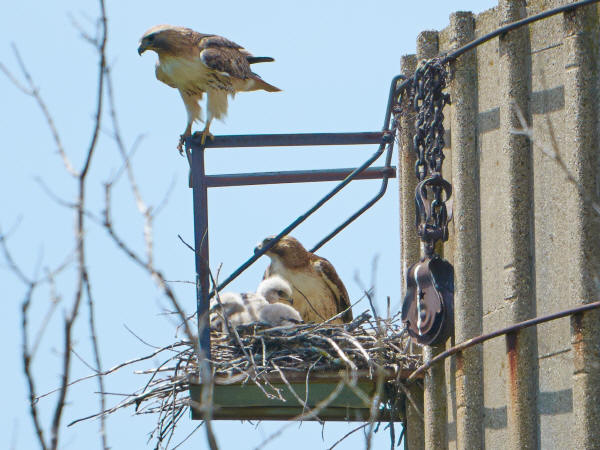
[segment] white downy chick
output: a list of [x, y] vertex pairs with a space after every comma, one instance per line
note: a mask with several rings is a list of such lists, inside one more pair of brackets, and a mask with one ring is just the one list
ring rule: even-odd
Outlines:
[[258, 313], [261, 308], [268, 304], [267, 300], [261, 295], [257, 293], [241, 293], [241, 298], [247, 311], [249, 321], [248, 323], [254, 322], [258, 322], [259, 318]]
[[275, 275], [264, 280], [260, 283], [257, 289], [257, 294], [263, 297], [269, 303], [263, 305], [258, 311], [258, 320], [273, 326], [289, 325], [293, 324], [302, 323], [302, 319], [298, 311], [291, 306], [293, 302], [292, 297], [292, 289], [289, 283], [279, 275]]
[[272, 326], [294, 325], [297, 324], [302, 323], [302, 319], [299, 313], [291, 306], [281, 303], [275, 303], [271, 304], [268, 304], [259, 310], [259, 318], [261, 322], [264, 322]]
[[253, 321], [246, 307], [241, 294], [230, 292], [225, 292], [218, 295], [222, 305], [222, 308], [215, 297], [211, 300], [210, 309], [210, 324], [212, 329], [216, 329], [222, 331], [227, 331], [224, 318], [225, 315], [232, 326], [236, 326], [249, 323]]
[[292, 293], [292, 289], [289, 283], [285, 279], [278, 275], [275, 275], [263, 280], [259, 285], [257, 289], [257, 294], [261, 296], [270, 304], [277, 303], [277, 302], [289, 304], [293, 304]]

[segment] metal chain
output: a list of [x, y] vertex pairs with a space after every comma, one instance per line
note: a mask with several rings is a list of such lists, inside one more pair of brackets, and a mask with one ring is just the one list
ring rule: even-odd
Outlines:
[[423, 62], [417, 69], [412, 80], [412, 107], [417, 113], [416, 124], [416, 133], [413, 139], [414, 150], [416, 154], [415, 173], [419, 182], [415, 195], [416, 211], [416, 226], [419, 237], [426, 245], [427, 254], [432, 254], [435, 243], [439, 240], [446, 241], [448, 237], [448, 215], [445, 202], [451, 194], [451, 186], [441, 175], [444, 158], [443, 148], [445, 144], [443, 122], [444, 118], [443, 109], [446, 104], [450, 103], [449, 95], [442, 92], [446, 86], [447, 71], [438, 58]]
[[[413, 144], [416, 155], [415, 172], [418, 182], [415, 192], [415, 205], [417, 234], [424, 245], [424, 253], [419, 261], [410, 266], [406, 273], [406, 290], [402, 308], [402, 318], [412, 339], [419, 344], [432, 345], [445, 341], [453, 330], [453, 266], [434, 252], [436, 242], [448, 240], [448, 215], [446, 204], [452, 193], [451, 184], [442, 177], [444, 139], [443, 108], [451, 101], [445, 92], [447, 72], [440, 58], [422, 62], [415, 72], [405, 93], [408, 101], [398, 104], [393, 113], [399, 116], [407, 105], [416, 112], [415, 131]], [[396, 126], [400, 122], [396, 116]]]
[[417, 161], [415, 165], [416, 177], [422, 182], [429, 172], [441, 172], [444, 156], [442, 150], [444, 146], [443, 108], [449, 101], [449, 95], [443, 93], [446, 83], [447, 72], [437, 59], [423, 62], [416, 71], [413, 77], [413, 108], [417, 112], [416, 131], [413, 142], [415, 151], [417, 155]]

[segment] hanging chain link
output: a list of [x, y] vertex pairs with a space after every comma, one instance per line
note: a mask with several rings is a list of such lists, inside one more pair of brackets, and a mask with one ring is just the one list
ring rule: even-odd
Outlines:
[[418, 67], [412, 79], [411, 93], [412, 107], [417, 113], [415, 125], [416, 131], [413, 141], [414, 150], [416, 154], [415, 173], [419, 182], [415, 195], [417, 233], [424, 243], [428, 255], [432, 255], [435, 244], [438, 240], [446, 241], [448, 237], [448, 214], [445, 202], [451, 195], [451, 186], [442, 176], [442, 169], [444, 158], [443, 148], [445, 144], [443, 122], [444, 118], [443, 109], [450, 101], [449, 95], [443, 92], [446, 86], [447, 71], [438, 58], [424, 62]]
[[446, 83], [447, 71], [437, 58], [422, 63], [416, 71], [413, 77], [413, 108], [417, 112], [416, 131], [413, 142], [415, 151], [417, 155], [417, 161], [415, 165], [416, 177], [422, 182], [428, 173], [441, 172], [444, 156], [443, 151], [444, 143], [443, 109], [445, 105], [450, 103], [449, 95], [443, 93]]

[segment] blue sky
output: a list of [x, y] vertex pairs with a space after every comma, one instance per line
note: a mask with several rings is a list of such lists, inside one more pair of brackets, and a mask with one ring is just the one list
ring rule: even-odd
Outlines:
[[[193, 254], [180, 243], [176, 235], [193, 242], [192, 193], [187, 187], [187, 162], [176, 151], [177, 138], [185, 126], [185, 112], [178, 93], [154, 79], [155, 54], [149, 52], [140, 57], [136, 53], [138, 38], [152, 25], [166, 23], [188, 26], [202, 32], [220, 34], [243, 45], [255, 55], [275, 57], [276, 62], [254, 67], [265, 80], [283, 89], [283, 93], [242, 93], [231, 102], [226, 123], [214, 122], [210, 131], [220, 134], [374, 131], [381, 128], [390, 79], [398, 73], [400, 57], [415, 51], [415, 39], [421, 30], [445, 28], [452, 10], [482, 11], [495, 5], [494, 0], [374, 1], [157, 2], [107, 2], [109, 31], [108, 60], [112, 69], [120, 127], [127, 146], [143, 138], [132, 162], [145, 202], [156, 206], [170, 192], [166, 206], [155, 221], [156, 264], [170, 280], [194, 280]], [[65, 173], [45, 121], [34, 101], [19, 91], [0, 73], [0, 131], [4, 142], [0, 167], [0, 228], [13, 231], [8, 244], [21, 267], [30, 275], [41, 260], [41, 267], [56, 267], [74, 250], [74, 213], [56, 204], [42, 189], [39, 179], [63, 200], [74, 200], [76, 181]], [[79, 168], [91, 134], [96, 87], [96, 56], [92, 48], [80, 38], [71, 18], [91, 30], [99, 9], [95, 0], [47, 2], [24, 0], [4, 9], [0, 19], [0, 61], [20, 77], [10, 42], [18, 47], [54, 118], [69, 157]], [[104, 368], [149, 352], [123, 325], [153, 344], [164, 345], [174, 340], [175, 323], [161, 313], [168, 305], [147, 275], [124, 257], [101, 228], [91, 224], [88, 230], [89, 261]], [[209, 192], [211, 266], [225, 277], [251, 254], [254, 245], [268, 235], [278, 232], [333, 187], [329, 182], [300, 185], [224, 188]], [[392, 180], [385, 198], [319, 252], [334, 263], [353, 300], [361, 296], [354, 274], [370, 285], [373, 260], [378, 259], [375, 283], [379, 305], [390, 295], [394, 311], [400, 306], [397, 180]], [[4, 401], [0, 423], [3, 448], [36, 448], [28, 409], [20, 353], [20, 311], [24, 288], [0, 260], [0, 282], [3, 287]], [[224, 173], [359, 166], [375, 149], [363, 146], [349, 149], [209, 150], [207, 162], [208, 173]], [[64, 271], [56, 280], [61, 298], [33, 362], [39, 394], [59, 385], [62, 320], [72, 300], [74, 268]], [[379, 181], [356, 181], [293, 233], [309, 248], [379, 190]], [[98, 215], [103, 207], [103, 185], [120, 167], [120, 155], [108, 134], [109, 122], [107, 117], [89, 177], [88, 208]], [[266, 448], [327, 448], [355, 425], [327, 424], [322, 437], [320, 425], [307, 423], [292, 427]], [[144, 448], [155, 417], [135, 417], [130, 410], [118, 413], [108, 419], [109, 444], [114, 448]], [[139, 251], [143, 251], [142, 222], [126, 182], [115, 187], [113, 213], [118, 232]], [[214, 425], [221, 448], [252, 448], [282, 423], [244, 424], [225, 421]], [[64, 423], [94, 412], [97, 407], [95, 382], [79, 384], [69, 393]], [[97, 422], [90, 421], [61, 431], [63, 449], [97, 448]], [[108, 392], [130, 392], [146, 380], [127, 369], [106, 379]], [[231, 290], [254, 291], [268, 262], [262, 259], [231, 285]], [[40, 291], [31, 308], [30, 331], [35, 334], [51, 304], [48, 289]], [[85, 307], [75, 329], [75, 350], [85, 359], [91, 360]], [[196, 296], [192, 284], [172, 283], [184, 307], [192, 311]], [[43, 423], [48, 426], [55, 400], [53, 396], [40, 402]], [[205, 434], [200, 430], [183, 448], [205, 448]], [[360, 448], [365, 440], [359, 432], [337, 448]], [[87, 376], [90, 370], [74, 358], [71, 377]], [[389, 445], [386, 431], [376, 435], [376, 449]], [[185, 419], [180, 422], [180, 438], [197, 424]], [[357, 313], [369, 306], [358, 304]]]

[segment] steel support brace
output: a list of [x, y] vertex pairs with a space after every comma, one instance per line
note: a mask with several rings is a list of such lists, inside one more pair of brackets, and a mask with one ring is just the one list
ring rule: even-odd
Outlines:
[[193, 148], [192, 155], [194, 225], [195, 247], [196, 285], [198, 332], [201, 356], [210, 359], [210, 333], [208, 313], [209, 305], [210, 283], [208, 233], [208, 218], [207, 189], [205, 173], [204, 148]]

